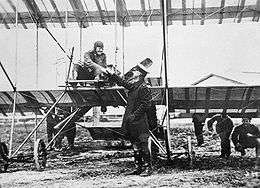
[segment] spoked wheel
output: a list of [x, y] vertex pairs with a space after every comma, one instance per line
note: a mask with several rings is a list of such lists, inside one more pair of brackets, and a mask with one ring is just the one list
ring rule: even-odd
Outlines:
[[0, 172], [6, 172], [9, 165], [8, 150], [7, 145], [5, 143], [1, 142], [0, 143]]
[[47, 156], [47, 152], [45, 144], [43, 140], [41, 139], [39, 139], [35, 142], [34, 147], [34, 159], [37, 170], [43, 170], [46, 166]]

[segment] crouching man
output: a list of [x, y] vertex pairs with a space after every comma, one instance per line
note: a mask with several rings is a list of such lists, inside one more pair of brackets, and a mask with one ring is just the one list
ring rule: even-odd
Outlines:
[[128, 94], [127, 103], [123, 120], [122, 125], [122, 129], [126, 138], [132, 143], [135, 158], [136, 168], [133, 172], [126, 174], [129, 175], [135, 175], [148, 176], [152, 174], [151, 157], [148, 147], [149, 129], [149, 125], [147, 116], [147, 112], [149, 108], [151, 108], [152, 97], [151, 92], [144, 80], [144, 79], [148, 72], [147, 69], [153, 62], [148, 58], [147, 58], [136, 66], [132, 68], [129, 72], [125, 74], [124, 78], [120, 77], [111, 70], [107, 69], [107, 73], [111, 80], [115, 82], [119, 85], [124, 87], [128, 90]]
[[260, 132], [258, 128], [254, 125], [250, 123], [250, 120], [252, 120], [248, 117], [243, 117], [242, 120], [242, 124], [236, 127], [235, 128], [232, 134], [231, 138], [234, 145], [236, 151], [241, 152], [241, 156], [243, 156], [246, 154], [245, 149], [248, 148], [256, 148], [256, 153], [257, 151], [257, 147], [258, 143], [257, 142], [257, 138], [260, 138]]

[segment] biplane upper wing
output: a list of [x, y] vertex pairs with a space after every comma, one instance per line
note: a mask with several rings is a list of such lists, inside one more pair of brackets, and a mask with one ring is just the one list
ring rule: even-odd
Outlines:
[[[78, 26], [84, 28], [90, 26], [94, 23], [100, 22], [104, 25], [110, 24], [115, 21], [115, 16], [117, 16], [117, 22], [124, 26], [129, 26], [131, 22], [143, 22], [148, 27], [148, 22], [155, 21], [162, 21], [162, 1], [154, 1], [148, 5], [145, 1], [129, 0], [105, 1], [98, 0], [94, 1], [88, 1], [83, 3], [79, 0], [65, 0], [61, 1], [55, 0], [46, 1], [26, 0], [21, 1], [11, 0], [6, 1], [1, 1], [0, 16], [0, 28], [4, 28], [8, 29], [15, 28], [15, 19], [17, 16], [18, 24], [21, 25], [25, 30], [33, 23], [38, 22], [40, 28], [55, 25], [64, 28], [70, 23], [78, 23]], [[232, 19], [233, 22], [239, 23], [245, 19], [249, 19], [258, 22], [259, 18], [260, 0], [247, 0], [227, 1], [223, 0], [215, 1], [207, 1], [181, 0], [179, 1], [167, 1], [167, 14], [168, 24], [173, 24], [176, 22], [182, 22], [183, 25], [187, 25], [190, 19], [193, 25], [193, 21], [198, 21], [201, 25], [205, 24], [205, 20], [216, 20], [216, 23], [220, 24], [225, 23], [224, 19]], [[115, 14], [114, 7], [116, 1], [117, 14]]]
[[[169, 87], [169, 111], [173, 112], [177, 110], [187, 114], [204, 112], [213, 113], [221, 113], [224, 109], [227, 113], [240, 114], [252, 112], [255, 113], [258, 111], [260, 103], [260, 86], [221, 86], [217, 87]], [[55, 103], [58, 98], [65, 92], [64, 95], [58, 104], [59, 107], [72, 106], [76, 106], [80, 107], [87, 106], [125, 106], [125, 99], [127, 95], [126, 90], [120, 87], [113, 87], [111, 88], [106, 88], [102, 89], [94, 88], [81, 88], [73, 90], [53, 90], [17, 91], [16, 100], [16, 112], [23, 115], [27, 112], [41, 113], [40, 108], [44, 106], [50, 106]], [[14, 92], [8, 91], [0, 91], [0, 113], [6, 116], [12, 112], [12, 106], [14, 102]], [[157, 105], [165, 105], [165, 88], [160, 86], [151, 88], [153, 97], [153, 99]]]

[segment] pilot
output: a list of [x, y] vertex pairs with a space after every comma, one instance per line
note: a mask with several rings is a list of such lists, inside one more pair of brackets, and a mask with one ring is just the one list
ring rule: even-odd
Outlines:
[[256, 148], [257, 151], [257, 145], [258, 147], [257, 140], [255, 139], [260, 138], [260, 132], [258, 128], [254, 125], [250, 123], [251, 119], [252, 118], [247, 117], [243, 117], [242, 120], [242, 124], [236, 127], [235, 128], [232, 134], [231, 138], [233, 143], [235, 147], [235, 150], [241, 152], [241, 156], [243, 156], [246, 154], [245, 149], [248, 148]]
[[85, 52], [84, 57], [84, 61], [82, 62], [75, 63], [74, 65], [72, 75], [73, 73], [73, 79], [80, 80], [88, 80], [99, 79], [102, 77], [102, 73], [96, 65], [95, 67], [96, 64], [102, 67], [106, 68], [107, 67], [106, 58], [106, 54], [102, 51], [104, 50], [104, 46], [103, 42], [99, 41], [96, 41], [94, 44], [94, 48], [91, 50], [87, 52]]
[[[106, 58], [106, 54], [103, 52], [104, 48], [104, 44], [100, 41], [96, 41], [92, 50], [85, 52], [84, 57], [84, 62], [79, 62], [75, 64], [74, 65], [72, 73], [73, 79], [78, 80], [96, 80], [105, 79], [103, 72], [99, 69], [103, 68], [107, 68]], [[93, 107], [93, 115], [97, 115], [99, 112], [99, 108], [97, 107]], [[101, 110], [102, 112], [106, 112], [107, 110], [106, 106], [101, 106]], [[86, 84], [80, 83], [81, 86], [84, 86]]]
[[148, 72], [147, 69], [152, 63], [151, 59], [147, 58], [141, 62], [141, 63], [134, 67], [128, 72], [125, 74], [124, 79], [120, 77], [111, 70], [107, 68], [107, 73], [110, 79], [114, 81], [119, 85], [124, 87], [128, 90], [128, 94], [127, 103], [123, 120], [122, 125], [122, 129], [126, 138], [131, 142], [133, 147], [135, 159], [136, 169], [132, 172], [128, 173], [128, 175], [136, 175], [147, 176], [151, 175], [152, 171], [151, 160], [151, 156], [150, 152], [148, 148], [149, 128], [149, 124], [147, 116], [147, 110], [151, 107], [152, 97], [151, 92], [144, 80], [144, 79]]
[[209, 131], [213, 131], [213, 126], [212, 126], [214, 122], [217, 122], [216, 127], [216, 131], [220, 138], [221, 142], [221, 154], [219, 157], [223, 158], [227, 158], [229, 157], [231, 153], [230, 140], [229, 138], [231, 134], [233, 127], [233, 123], [231, 119], [226, 113], [226, 112], [221, 113], [223, 114], [217, 114], [212, 117], [207, 123], [208, 129]]

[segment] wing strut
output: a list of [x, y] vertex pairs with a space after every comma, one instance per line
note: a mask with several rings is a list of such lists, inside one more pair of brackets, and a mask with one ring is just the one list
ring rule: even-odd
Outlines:
[[166, 122], [165, 137], [166, 149], [167, 153], [167, 157], [168, 161], [171, 161], [170, 150], [171, 147], [170, 142], [170, 127], [169, 108], [169, 92], [168, 83], [167, 68], [168, 50], [168, 34], [167, 15], [167, 0], [161, 0], [162, 7], [163, 25], [163, 47], [164, 63], [165, 81], [165, 88], [166, 106]]
[[22, 143], [11, 156], [12, 157], [19, 151], [28, 140], [34, 133], [36, 131], [46, 118], [51, 112], [55, 107], [61, 99], [62, 99], [66, 92], [66, 89], [59, 97], [57, 100], [51, 107], [41, 120], [34, 128], [30, 133], [25, 139]]
[[[25, 139], [22, 143], [15, 151], [12, 155], [10, 152], [10, 157], [13, 157], [23, 146], [28, 140], [36, 131], [47, 117], [59, 102], [63, 97], [66, 94], [67, 90], [68, 84], [67, 84], [63, 93], [62, 93], [56, 101], [51, 107], [41, 120], [34, 128], [30, 133]], [[73, 46], [71, 56], [68, 56], [70, 60], [70, 66], [68, 72], [68, 76], [69, 74], [69, 73], [73, 57], [74, 48]], [[67, 83], [68, 83], [68, 77], [67, 75], [66, 82]]]

